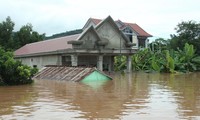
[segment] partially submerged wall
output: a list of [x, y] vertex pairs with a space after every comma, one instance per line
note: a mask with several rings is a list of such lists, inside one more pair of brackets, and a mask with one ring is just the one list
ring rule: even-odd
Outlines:
[[47, 56], [41, 56], [25, 57], [17, 59], [18, 60], [20, 60], [23, 64], [33, 67], [38, 67], [36, 68], [40, 69], [47, 65], [61, 65], [61, 56], [59, 55], [49, 55]]

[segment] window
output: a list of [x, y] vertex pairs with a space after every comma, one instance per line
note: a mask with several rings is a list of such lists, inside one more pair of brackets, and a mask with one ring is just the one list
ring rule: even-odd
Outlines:
[[71, 64], [71, 56], [62, 56], [62, 65], [65, 65], [70, 66]]
[[33, 65], [33, 68], [37, 68], [37, 65]]
[[123, 30], [125, 34], [132, 34], [132, 30], [128, 28], [126, 28]]
[[129, 37], [130, 42], [132, 43], [133, 42], [132, 37], [132, 35], [128, 35]]

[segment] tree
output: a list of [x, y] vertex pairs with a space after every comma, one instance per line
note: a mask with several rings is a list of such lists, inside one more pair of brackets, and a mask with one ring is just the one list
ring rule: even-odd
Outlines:
[[6, 18], [6, 21], [4, 21], [1, 23], [0, 24], [0, 44], [3, 48], [8, 49], [13, 48], [14, 45], [12, 44], [14, 43], [13, 38], [13, 33], [14, 25], [15, 25], [14, 23], [9, 16]]
[[7, 52], [3, 49], [0, 46], [0, 85], [14, 85], [29, 84], [33, 82], [33, 80], [31, 79], [36, 72], [37, 72], [37, 68], [32, 68], [26, 65], [24, 65], [19, 61], [14, 60], [12, 52]]
[[17, 43], [17, 45], [19, 45], [14, 48], [18, 48], [27, 44], [30, 43], [36, 42], [44, 40], [45, 36], [45, 34], [41, 34], [41, 36], [38, 32], [34, 31], [33, 31], [32, 27], [33, 28], [31, 24], [29, 22], [29, 24], [22, 26], [19, 31], [15, 33], [14, 38], [14, 39]]
[[75, 29], [77, 30], [73, 30], [60, 33], [54, 34], [51, 36], [45, 38], [45, 40], [57, 38], [61, 37], [66, 36], [77, 34], [79, 34], [83, 32], [83, 30], [81, 29]]
[[8, 17], [5, 19], [7, 20], [0, 23], [0, 46], [4, 48], [6, 50], [15, 50], [21, 47], [26, 44], [36, 42], [43, 40], [44, 40], [45, 36], [45, 34], [40, 34], [37, 32], [33, 30], [33, 26], [30, 24], [25, 25], [21, 27], [19, 31], [15, 32], [13, 32], [14, 26], [15, 25], [13, 21], [12, 21], [10, 17]]
[[157, 38], [159, 39], [155, 39], [155, 41], [151, 42], [149, 45], [152, 51], [164, 50], [168, 49], [169, 41], [170, 40], [166, 40], [163, 38]]
[[200, 67], [200, 56], [195, 55], [195, 53], [194, 46], [192, 45], [188, 45], [190, 44], [186, 43], [183, 49], [184, 50], [178, 50], [178, 54], [176, 56], [180, 57], [179, 58], [179, 63], [180, 64], [176, 65], [179, 70], [188, 71], [198, 71], [200, 70], [199, 65]]
[[172, 49], [177, 50], [177, 48], [182, 49], [183, 49], [186, 43], [191, 44], [193, 45], [196, 50], [196, 52], [199, 56], [200, 54], [200, 23], [198, 23], [194, 21], [190, 21], [186, 22], [183, 22], [179, 23], [175, 29], [177, 34], [175, 35], [176, 34], [171, 35], [170, 46]]

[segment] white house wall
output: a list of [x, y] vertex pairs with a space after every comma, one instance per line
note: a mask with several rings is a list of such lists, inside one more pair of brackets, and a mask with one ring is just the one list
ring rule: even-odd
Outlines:
[[102, 26], [97, 29], [98, 34], [100, 37], [101, 38], [105, 38], [109, 40], [108, 46], [107, 44], [105, 47], [106, 48], [119, 48], [117, 49], [121, 48], [123, 49], [125, 45], [124, 44], [125, 40], [123, 38], [115, 28], [115, 27], [112, 26], [109, 22], [105, 22]]
[[87, 23], [86, 24], [83, 29], [84, 30], [89, 27], [92, 26], [96, 26], [96, 24], [95, 24], [91, 21], [90, 21]]
[[43, 56], [31, 57], [27, 57], [18, 59], [16, 60], [20, 60], [22, 63], [32, 67], [35, 66], [37, 66], [38, 69], [40, 69], [45, 66], [48, 65], [61, 65], [61, 56], [57, 55], [51, 55], [47, 56]]
[[84, 41], [82, 47], [82, 48], [93, 49], [95, 48], [95, 42], [97, 41], [97, 37], [93, 34], [95, 33], [89, 32], [82, 38], [82, 41]]

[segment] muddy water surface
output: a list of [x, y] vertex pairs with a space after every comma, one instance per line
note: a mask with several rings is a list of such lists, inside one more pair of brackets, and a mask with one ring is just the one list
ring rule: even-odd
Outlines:
[[100, 83], [77, 83], [60, 81], [44, 80], [37, 80], [33, 85], [13, 86], [0, 87], [0, 120], [10, 120], [8, 119], [17, 120], [51, 120], [60, 119], [58, 120], [75, 119], [80, 120], [97, 118], [104, 119], [122, 119], [127, 120], [131, 119], [153, 120], [200, 120], [200, 73], [181, 74], [171, 75], [173, 74], [143, 73], [135, 73], [123, 75], [115, 73], [113, 76], [114, 80]]

